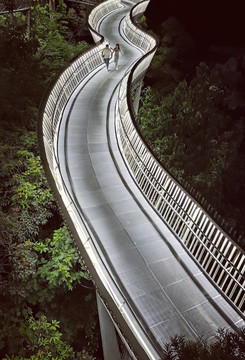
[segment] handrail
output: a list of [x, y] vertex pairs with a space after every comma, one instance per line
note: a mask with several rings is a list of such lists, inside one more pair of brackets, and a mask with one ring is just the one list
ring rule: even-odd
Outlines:
[[79, 251], [83, 258], [91, 276], [97, 287], [101, 297], [105, 302], [112, 313], [115, 322], [118, 326], [122, 333], [125, 341], [128, 341], [136, 353], [142, 360], [147, 359], [159, 359], [158, 351], [163, 352], [162, 349], [157, 350], [151, 341], [140, 321], [125, 297], [117, 283], [107, 269], [106, 260], [94, 240], [93, 235], [87, 227], [86, 222], [80, 209], [74, 200], [73, 195], [67, 187], [60, 170], [59, 160], [57, 154], [57, 137], [63, 113], [67, 103], [71, 96], [84, 79], [94, 70], [104, 63], [101, 56], [101, 52], [105, 45], [105, 39], [97, 31], [98, 24], [102, 18], [112, 11], [120, 6], [120, 0], [107, 0], [93, 9], [89, 17], [89, 29], [97, 45], [83, 54], [70, 64], [60, 75], [54, 83], [43, 100], [39, 114], [39, 126], [38, 131], [40, 152], [45, 171], [50, 185], [58, 201], [59, 205], [73, 237], [76, 242]]
[[[245, 252], [236, 244], [229, 237], [210, 217], [202, 208], [163, 167], [154, 156], [148, 147], [137, 126], [135, 113], [131, 99], [144, 76], [155, 51], [154, 42], [148, 35], [134, 25], [133, 17], [137, 15], [135, 8], [125, 19], [125, 34], [129, 40], [148, 53], [138, 61], [130, 72], [122, 81], [119, 92], [117, 126], [117, 133], [121, 151], [132, 175], [148, 200], [157, 212], [177, 236], [183, 245], [217, 288], [224, 294], [227, 299], [244, 318], [245, 307]], [[140, 5], [143, 10], [145, 0]]]
[[5, 14], [11, 12], [25, 11], [29, 9], [32, 5], [33, 1], [31, 0], [14, 0], [12, 1], [4, 2], [1, 4], [0, 5], [0, 14]]
[[74, 3], [78, 3], [92, 6], [94, 6], [99, 2], [96, 0], [67, 0]]
[[[11, 12], [16, 12], [25, 11], [31, 8], [32, 5], [33, 7], [33, 0], [6, 0], [1, 4], [0, 2], [0, 14], [5, 14]], [[83, 4], [91, 6], [95, 6], [98, 2], [98, 0], [68, 0], [68, 1], [76, 3]]]

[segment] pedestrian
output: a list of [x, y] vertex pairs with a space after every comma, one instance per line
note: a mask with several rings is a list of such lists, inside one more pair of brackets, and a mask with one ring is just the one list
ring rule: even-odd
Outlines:
[[116, 44], [114, 49], [113, 51], [114, 55], [114, 59], [115, 65], [116, 70], [118, 70], [118, 66], [119, 56], [120, 53], [122, 56], [122, 52], [120, 48], [119, 44]]
[[107, 70], [108, 72], [109, 70], [109, 61], [112, 55], [112, 51], [110, 49], [108, 44], [106, 44], [106, 46], [102, 51], [102, 56], [104, 60]]

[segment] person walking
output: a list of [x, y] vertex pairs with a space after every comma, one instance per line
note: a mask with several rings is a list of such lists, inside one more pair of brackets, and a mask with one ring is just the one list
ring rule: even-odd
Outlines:
[[122, 56], [122, 52], [119, 45], [120, 44], [116, 44], [116, 45], [113, 51], [114, 55], [114, 59], [115, 65], [116, 70], [118, 70], [118, 66], [119, 56], [120, 53]]
[[107, 70], [108, 72], [109, 70], [109, 61], [112, 55], [112, 51], [110, 49], [108, 43], [105, 48], [102, 51], [102, 56], [104, 60]]

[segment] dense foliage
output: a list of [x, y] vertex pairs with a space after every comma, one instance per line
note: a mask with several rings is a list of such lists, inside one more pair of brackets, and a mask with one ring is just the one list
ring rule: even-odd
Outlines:
[[181, 336], [176, 336], [172, 338], [170, 342], [166, 344], [166, 360], [235, 360], [241, 360], [245, 358], [245, 328], [244, 326], [239, 334], [232, 331], [221, 329], [218, 330], [215, 337], [212, 342], [208, 343], [203, 339], [199, 339], [198, 341], [194, 341], [188, 340]]
[[[1, 170], [0, 176], [1, 188], [1, 200], [0, 281], [1, 294], [0, 299], [1, 306], [0, 315], [1, 330], [0, 339], [0, 353], [17, 354], [24, 354], [28, 343], [33, 341], [31, 334], [27, 341], [22, 331], [30, 331], [29, 326], [39, 321], [46, 315], [48, 322], [58, 321], [66, 342], [78, 350], [86, 349], [93, 352], [97, 350], [99, 342], [97, 328], [96, 305], [96, 298], [92, 287], [88, 282], [86, 273], [68, 232], [57, 210], [53, 196], [47, 184], [40, 161], [39, 157], [36, 153], [36, 134], [19, 128], [10, 132], [2, 129], [0, 150]], [[62, 225], [56, 230], [51, 230], [58, 225]], [[53, 335], [47, 331], [47, 337]], [[80, 287], [86, 284], [86, 288]], [[77, 342], [80, 336], [81, 341]]]
[[[160, 45], [146, 78], [146, 85], [141, 100], [141, 104], [138, 115], [138, 123], [142, 133], [152, 150], [157, 156], [165, 168], [183, 184], [188, 183], [208, 201], [225, 220], [229, 225], [235, 227], [244, 237], [245, 233], [244, 219], [245, 213], [244, 201], [245, 195], [245, 118], [244, 110], [245, 106], [244, 90], [245, 84], [242, 80], [245, 75], [242, 58], [226, 58], [219, 62], [217, 56], [208, 57], [201, 61], [193, 43], [177, 20], [171, 18], [162, 24], [160, 35]], [[244, 240], [240, 240], [239, 245], [245, 248]]]
[[38, 107], [46, 87], [63, 67], [79, 53], [90, 46], [80, 39], [75, 42], [72, 37], [72, 31], [68, 26], [70, 21], [64, 6], [60, 6], [57, 11], [50, 13], [48, 6], [41, 6], [37, 0], [31, 12], [31, 29], [28, 34], [23, 14], [19, 13], [0, 16], [0, 64], [1, 68], [0, 89], [0, 188], [1, 195], [0, 210], [0, 328], [0, 357], [8, 359], [92, 359], [97, 354], [100, 344], [95, 293], [67, 229], [62, 220], [44, 174], [37, 146], [36, 123]]
[[35, 122], [37, 110], [42, 96], [47, 86], [57, 75], [65, 65], [80, 53], [89, 48], [88, 44], [82, 40], [75, 42], [72, 37], [72, 30], [68, 28], [69, 18], [66, 14], [66, 8], [61, 4], [56, 12], [50, 14], [48, 5], [42, 7], [37, 0], [31, 12], [31, 31], [27, 33], [25, 18], [22, 13], [17, 13], [14, 17], [14, 23], [11, 15], [0, 16], [0, 64], [1, 68], [0, 87], [0, 122], [4, 123], [32, 127], [34, 130], [36, 126]]

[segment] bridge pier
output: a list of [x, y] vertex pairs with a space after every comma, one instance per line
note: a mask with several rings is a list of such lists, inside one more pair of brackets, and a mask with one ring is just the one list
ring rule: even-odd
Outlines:
[[101, 335], [103, 350], [104, 360], [121, 360], [121, 356], [116, 335], [116, 331], [114, 325], [110, 316], [109, 315], [107, 310], [102, 302], [102, 301], [98, 293], [96, 293], [98, 310]]

